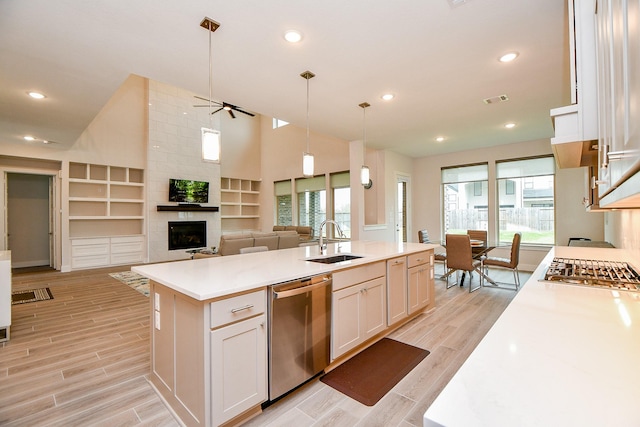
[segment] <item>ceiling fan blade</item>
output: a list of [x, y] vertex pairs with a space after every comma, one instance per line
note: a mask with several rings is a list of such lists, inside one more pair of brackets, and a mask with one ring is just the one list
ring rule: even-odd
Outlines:
[[253, 117], [255, 116], [255, 114], [248, 112], [238, 108], [234, 108], [234, 110], [239, 112], [250, 116]]
[[234, 119], [236, 118], [235, 114], [233, 113], [233, 109], [229, 109], [228, 111], [231, 117]]
[[213, 115], [222, 110], [223, 108], [221, 107], [216, 110], [212, 112], [211, 111], [211, 115]]

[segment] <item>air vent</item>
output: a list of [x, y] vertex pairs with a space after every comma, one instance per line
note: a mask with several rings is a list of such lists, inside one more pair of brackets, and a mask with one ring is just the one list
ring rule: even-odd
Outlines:
[[455, 8], [465, 4], [470, 0], [448, 0], [448, 2], [451, 8]]
[[493, 104], [508, 101], [509, 99], [507, 95], [501, 95], [493, 97], [484, 99], [483, 98], [483, 102], [486, 104]]

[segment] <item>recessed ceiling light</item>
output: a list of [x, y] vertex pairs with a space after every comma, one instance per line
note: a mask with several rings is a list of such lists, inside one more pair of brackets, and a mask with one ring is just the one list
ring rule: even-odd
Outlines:
[[388, 93], [387, 94], [383, 94], [381, 97], [383, 100], [388, 101], [392, 100], [395, 96], [394, 94]]
[[446, 139], [442, 136], [439, 136], [435, 138], [435, 141], [438, 142], [442, 142]]
[[504, 63], [513, 61], [514, 60], [519, 56], [518, 52], [510, 52], [506, 54], [505, 54], [499, 58], [499, 61]]
[[302, 39], [302, 34], [299, 32], [295, 30], [289, 30], [285, 32], [284, 36], [285, 40], [291, 43], [297, 43], [301, 41]]
[[517, 125], [514, 123], [508, 123], [504, 125], [505, 128], [510, 129], [514, 128]]
[[27, 141], [33, 141], [36, 139], [32, 136], [26, 135], [28, 136], [24, 136], [23, 139]]
[[44, 94], [38, 92], [32, 91], [28, 92], [28, 94], [29, 96], [35, 99], [42, 99], [46, 97]]

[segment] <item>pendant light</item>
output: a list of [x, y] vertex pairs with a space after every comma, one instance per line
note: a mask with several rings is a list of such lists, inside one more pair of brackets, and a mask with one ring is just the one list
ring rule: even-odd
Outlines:
[[308, 177], [314, 177], [314, 156], [309, 151], [309, 80], [315, 76], [315, 74], [309, 71], [304, 71], [306, 72], [301, 73], [301, 77], [305, 78], [307, 82], [307, 94], [306, 117], [306, 152], [303, 153], [303, 176]]
[[372, 182], [370, 178], [370, 170], [366, 163], [366, 108], [370, 106], [370, 103], [364, 102], [358, 105], [363, 109], [363, 165], [361, 168], [360, 179], [361, 177], [361, 184], [367, 189], [371, 188]]
[[212, 95], [212, 40], [211, 35], [219, 28], [220, 24], [207, 17], [205, 17], [199, 25], [209, 31], [209, 91], [208, 104], [209, 128], [201, 128], [202, 160], [218, 163], [220, 162], [220, 152], [221, 148], [220, 133], [219, 131], [213, 129]]

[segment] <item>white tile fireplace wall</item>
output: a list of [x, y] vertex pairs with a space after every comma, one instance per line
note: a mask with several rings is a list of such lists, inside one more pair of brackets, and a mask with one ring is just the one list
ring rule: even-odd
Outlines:
[[[158, 262], [190, 258], [185, 250], [168, 251], [168, 221], [207, 221], [207, 247], [217, 246], [220, 238], [221, 224], [219, 212], [157, 212], [157, 206], [175, 204], [168, 201], [169, 179], [173, 178], [203, 181], [209, 182], [209, 206], [220, 206], [220, 165], [201, 160], [201, 127], [210, 127], [208, 108], [194, 108], [193, 104], [203, 104], [195, 99], [193, 93], [149, 79], [149, 134], [147, 152], [148, 171], [147, 176], [147, 191], [149, 262]], [[219, 115], [213, 115], [213, 129], [219, 129]]]

